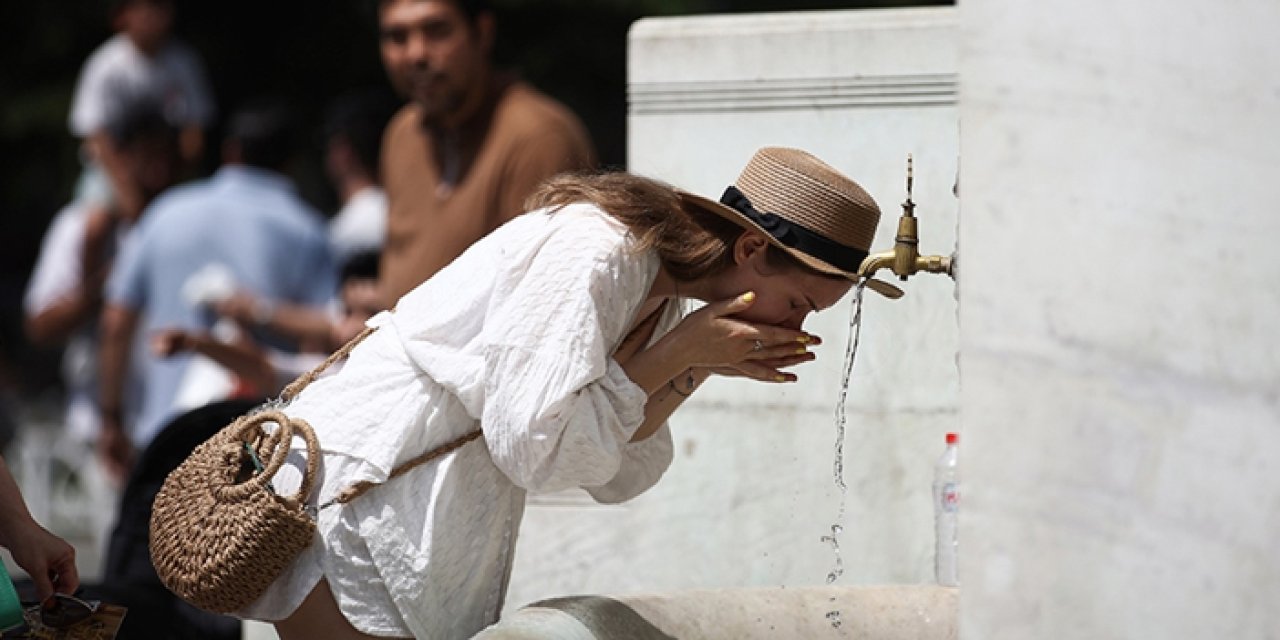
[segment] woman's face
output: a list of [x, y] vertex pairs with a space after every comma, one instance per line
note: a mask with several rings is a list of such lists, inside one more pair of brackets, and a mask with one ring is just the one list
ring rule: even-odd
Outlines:
[[734, 247], [735, 266], [723, 275], [716, 292], [719, 299], [725, 299], [753, 290], [757, 295], [756, 303], [736, 317], [752, 322], [775, 325], [799, 330], [809, 314], [835, 305], [853, 286], [852, 281], [822, 276], [794, 266], [776, 266], [769, 263], [767, 257], [769, 242], [757, 232], [748, 232], [740, 236]]

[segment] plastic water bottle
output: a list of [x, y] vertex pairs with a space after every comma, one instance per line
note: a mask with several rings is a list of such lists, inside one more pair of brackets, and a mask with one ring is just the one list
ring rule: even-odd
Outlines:
[[958, 548], [957, 525], [959, 504], [958, 447], [958, 433], [946, 433], [946, 449], [936, 463], [933, 487], [936, 541], [935, 556], [935, 571], [937, 584], [947, 586], [958, 586]]

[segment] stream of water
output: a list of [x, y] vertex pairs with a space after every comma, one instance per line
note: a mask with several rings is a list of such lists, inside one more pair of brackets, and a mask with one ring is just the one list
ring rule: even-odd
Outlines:
[[[844, 465], [843, 460], [846, 418], [846, 403], [852, 370], [859, 343], [862, 317], [862, 304], [866, 281], [862, 280], [855, 289], [851, 307], [848, 338], [843, 367], [839, 397], [835, 412], [836, 438], [833, 470], [834, 482], [840, 493], [838, 510], [836, 520], [830, 527], [831, 534], [820, 537], [821, 542], [829, 544], [833, 551], [835, 562], [834, 567], [827, 577], [826, 584], [832, 584], [843, 575], [844, 570], [839, 541], [839, 537], [843, 533], [847, 493], [847, 486], [844, 480]], [[835, 610], [826, 614], [835, 628], [840, 626], [840, 611]]]

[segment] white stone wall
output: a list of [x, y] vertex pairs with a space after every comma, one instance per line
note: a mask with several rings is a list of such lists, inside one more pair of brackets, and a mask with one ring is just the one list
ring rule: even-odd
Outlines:
[[1279, 202], [1280, 198], [1280, 2], [1260, 0], [1209, 3], [1184, 0], [1036, 2], [966, 0], [959, 5], [962, 25], [962, 204], [961, 355], [965, 485], [961, 571], [961, 632], [963, 638], [1280, 638], [1280, 482], [1280, 343], [1274, 335], [1280, 315]]
[[[884, 212], [875, 248], [890, 248], [905, 191], [905, 155], [914, 153], [922, 251], [949, 254], [955, 249], [958, 203], [951, 191], [957, 173], [956, 16], [953, 8], [697, 17], [643, 20], [632, 28], [629, 46], [629, 168], [717, 198], [758, 146], [777, 144], [804, 147], [855, 178], [878, 200]], [[811, 319], [806, 328], [824, 337], [817, 362], [799, 368], [800, 384], [780, 386], [725, 380], [711, 381], [673, 418], [677, 458], [659, 486], [638, 499], [614, 508], [592, 505], [583, 493], [531, 498], [519, 543], [507, 608], [540, 598], [575, 593], [620, 593], [735, 586], [822, 585], [835, 564], [832, 550], [819, 541], [836, 519], [839, 502], [832, 478], [835, 409], [850, 306], [846, 303]], [[930, 274], [902, 284], [908, 296], [892, 303], [868, 293], [861, 347], [849, 396], [845, 462], [848, 491], [842, 546], [846, 572], [840, 585], [932, 582], [933, 522], [929, 496], [933, 462], [943, 449], [943, 433], [958, 428], [957, 321], [953, 282]]]

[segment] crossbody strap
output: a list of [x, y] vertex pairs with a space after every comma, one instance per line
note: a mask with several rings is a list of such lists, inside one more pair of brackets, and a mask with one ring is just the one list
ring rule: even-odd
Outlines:
[[358, 334], [341, 347], [328, 356], [324, 361], [310, 371], [304, 373], [284, 388], [280, 396], [280, 400], [286, 403], [292, 400], [316, 379], [338, 361], [348, 357], [351, 351], [378, 328], [367, 326]]
[[[390, 480], [420, 465], [458, 449], [482, 435], [481, 429], [476, 429], [445, 444], [424, 453], [398, 466], [391, 472], [386, 481]], [[320, 505], [319, 510], [338, 504], [345, 504], [358, 497], [381, 483], [373, 481], [361, 481], [345, 489], [331, 500]]]
[[[312, 382], [320, 376], [336, 362], [347, 357], [356, 346], [375, 331], [378, 327], [366, 327], [360, 333], [334, 352], [315, 368], [301, 375], [283, 390], [280, 397], [281, 401], [286, 403], [294, 399]], [[395, 467], [388, 476], [387, 480], [400, 476], [413, 468], [456, 450], [482, 435], [482, 429], [476, 429], [449, 442], [430, 450]], [[372, 481], [361, 481], [343, 490], [331, 500], [319, 506], [317, 510], [337, 504], [346, 504], [381, 483]], [[314, 476], [314, 466], [309, 460], [307, 472]], [[301, 420], [290, 418], [281, 414], [281, 419], [292, 422], [301, 422]]]

